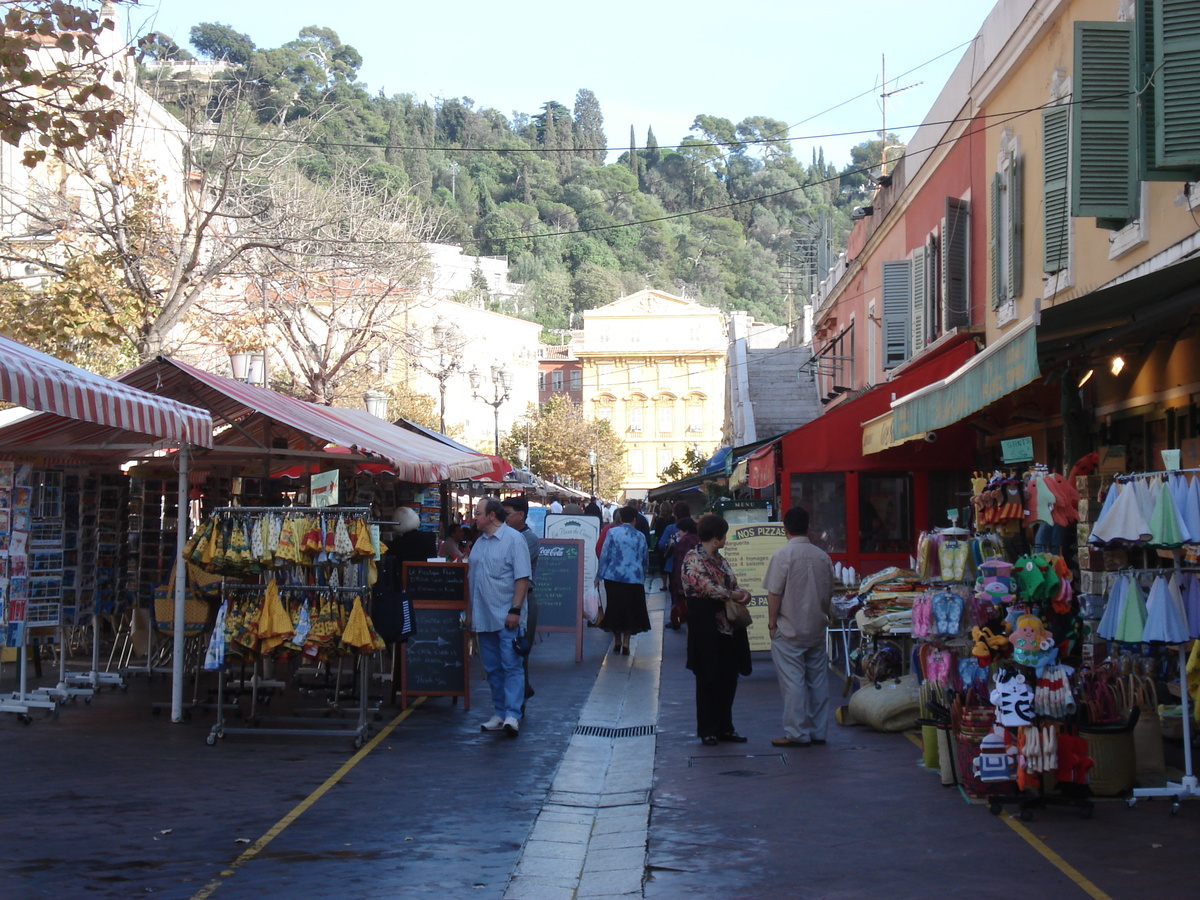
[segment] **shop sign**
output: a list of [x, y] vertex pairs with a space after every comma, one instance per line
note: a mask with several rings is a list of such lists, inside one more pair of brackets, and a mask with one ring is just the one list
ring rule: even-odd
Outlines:
[[1098, 452], [1099, 462], [1098, 470], [1100, 475], [1107, 476], [1124, 473], [1126, 469], [1126, 447], [1122, 445], [1109, 445], [1100, 447]]
[[1034, 460], [1032, 436], [1018, 438], [1001, 441], [1002, 461], [1005, 464], [1028, 462]]
[[736, 576], [739, 587], [752, 593], [748, 606], [754, 619], [748, 634], [751, 651], [769, 651], [770, 639], [767, 627], [767, 597], [762, 585], [770, 559], [775, 551], [786, 544], [787, 538], [782, 523], [765, 523], [731, 525], [722, 553]]
[[336, 506], [339, 501], [339, 470], [335, 469], [325, 472], [310, 475], [310, 504], [314, 507], [323, 507]]

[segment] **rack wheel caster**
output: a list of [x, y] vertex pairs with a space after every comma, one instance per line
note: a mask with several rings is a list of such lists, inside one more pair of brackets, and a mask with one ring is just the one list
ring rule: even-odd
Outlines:
[[1002, 813], [1002, 804], [994, 801], [988, 803], [988, 810], [991, 815], [998, 816]]
[[92, 698], [93, 697], [87, 696], [84, 699], [85, 706], [86, 705], [90, 705]]
[[1170, 809], [1170, 815], [1174, 816], [1178, 814], [1180, 810], [1181, 806], [1179, 799], [1176, 797], [1172, 799], [1172, 803]]
[[18, 719], [25, 725], [30, 725], [32, 722], [32, 717], [25, 713], [23, 713], [18, 715]]
[[1034, 817], [1032, 811], [1027, 809], [1021, 809], [1019, 815], [1019, 819], [1023, 822], [1027, 822], [1032, 821]]
[[356, 736], [353, 742], [354, 749], [357, 750], [361, 749], [364, 744], [363, 738], [360, 736]]
[[1126, 798], [1126, 804], [1128, 808], [1132, 809], [1136, 807], [1138, 802], [1138, 798], [1134, 797]]
[[214, 746], [217, 739], [216, 735], [210, 732], [205, 739], [207, 746]]

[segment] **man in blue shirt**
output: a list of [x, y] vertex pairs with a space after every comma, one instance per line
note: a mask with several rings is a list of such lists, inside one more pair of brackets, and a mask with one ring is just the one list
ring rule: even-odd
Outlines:
[[529, 548], [521, 534], [505, 524], [505, 513], [500, 501], [495, 497], [480, 499], [476, 508], [474, 518], [478, 534], [469, 558], [470, 607], [471, 627], [477, 634], [481, 659], [491, 691], [495, 714], [480, 727], [484, 731], [503, 731], [511, 737], [518, 735], [525, 686], [522, 659], [514, 644], [526, 619], [525, 599], [531, 576]]

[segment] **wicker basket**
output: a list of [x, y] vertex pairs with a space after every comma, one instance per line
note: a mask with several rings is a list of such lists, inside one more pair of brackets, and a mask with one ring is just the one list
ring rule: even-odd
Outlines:
[[1133, 788], [1136, 778], [1136, 759], [1134, 739], [1131, 728], [1116, 730], [1080, 730], [1080, 736], [1087, 740], [1089, 757], [1095, 762], [1090, 774], [1089, 785], [1093, 794], [1107, 796], [1123, 794]]

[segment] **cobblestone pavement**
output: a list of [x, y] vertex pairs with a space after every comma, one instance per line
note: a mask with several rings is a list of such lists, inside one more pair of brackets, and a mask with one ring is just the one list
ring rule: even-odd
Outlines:
[[[6, 813], [0, 833], [0, 898], [327, 898], [485, 898], [527, 900], [594, 897], [801, 898], [969, 896], [973, 898], [1191, 898], [1199, 803], [1186, 803], [1174, 818], [1165, 802], [1099, 802], [1088, 822], [1067, 808], [1039, 811], [1025, 824], [968, 802], [920, 766], [920, 751], [910, 737], [832, 726], [827, 746], [780, 751], [769, 744], [778, 731], [779, 697], [769, 657], [757, 655], [754, 674], [742, 680], [735, 709], [737, 727], [751, 742], [703, 748], [694, 735], [694, 691], [683, 662], [686, 634], [662, 629], [663, 597], [653, 596], [653, 632], [636, 637], [631, 657], [611, 656], [607, 634], [586, 630], [583, 663], [575, 663], [573, 636], [553, 633], [538, 643], [531, 658], [535, 695], [517, 740], [478, 731], [489, 712], [479, 664], [472, 662], [472, 710], [444, 699], [427, 699], [405, 715], [387, 706], [373, 728], [383, 735], [355, 754], [348, 738], [235, 735], [206, 747], [211, 712], [174, 725], [149, 710], [170, 693], [164, 679], [131, 678], [128, 692], [101, 692], [91, 704], [68, 703], [55, 718], [35, 711], [32, 725], [0, 714], [0, 782]], [[274, 700], [272, 713], [313, 702], [290, 690]], [[11, 686], [12, 664], [0, 676]]]

